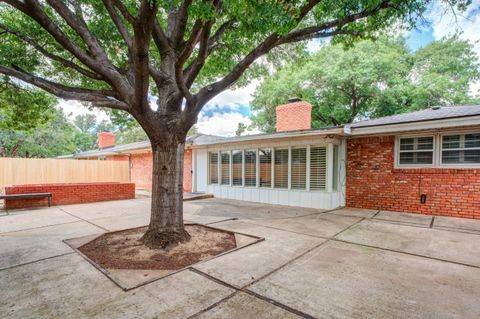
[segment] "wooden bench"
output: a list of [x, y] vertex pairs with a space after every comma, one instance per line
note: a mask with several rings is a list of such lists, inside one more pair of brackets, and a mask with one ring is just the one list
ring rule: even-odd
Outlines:
[[52, 206], [51, 205], [51, 201], [52, 195], [51, 193], [39, 193], [19, 194], [8, 194], [8, 195], [0, 193], [0, 199], [22, 199], [41, 198], [48, 198], [48, 207]]

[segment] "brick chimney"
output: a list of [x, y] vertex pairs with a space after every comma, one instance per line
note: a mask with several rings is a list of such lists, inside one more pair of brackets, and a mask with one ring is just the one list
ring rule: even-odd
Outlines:
[[307, 102], [303, 101], [298, 98], [291, 98], [288, 100], [289, 104], [281, 105], [277, 106], [276, 111], [276, 131], [279, 132], [311, 129], [311, 114], [312, 106]]
[[101, 133], [97, 133], [98, 141], [98, 148], [101, 149], [102, 149], [115, 146], [115, 137], [114, 133], [110, 132], [99, 132]]

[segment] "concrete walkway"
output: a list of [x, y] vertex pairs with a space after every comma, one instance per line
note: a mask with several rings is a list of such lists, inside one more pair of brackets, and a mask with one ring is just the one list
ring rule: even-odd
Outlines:
[[125, 292], [68, 247], [61, 240], [148, 224], [150, 198], [16, 211], [0, 217], [0, 318], [287, 318], [480, 318], [480, 221], [355, 209], [344, 209], [328, 212], [320, 210], [268, 205], [229, 200], [209, 199], [184, 203], [186, 220], [263, 237], [265, 241], [196, 265], [186, 270], [136, 289]]

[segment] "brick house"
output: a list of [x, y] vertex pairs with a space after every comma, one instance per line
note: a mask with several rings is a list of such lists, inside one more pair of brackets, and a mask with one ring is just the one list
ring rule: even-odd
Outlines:
[[[311, 129], [311, 105], [297, 99], [277, 108], [277, 133], [224, 138], [199, 134], [191, 137], [187, 140], [185, 156], [185, 191], [211, 192], [217, 197], [295, 206], [331, 209], [343, 206], [472, 218], [480, 218], [480, 105], [445, 107], [437, 107], [415, 112], [354, 123], [349, 125], [320, 129]], [[97, 158], [130, 160], [131, 180], [141, 187], [149, 188], [151, 181], [151, 158], [150, 147], [147, 142], [125, 145], [104, 147], [98, 150], [73, 155], [74, 158]]]

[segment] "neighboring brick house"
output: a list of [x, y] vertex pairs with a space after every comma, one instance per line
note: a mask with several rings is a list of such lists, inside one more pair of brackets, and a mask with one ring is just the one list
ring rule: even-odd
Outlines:
[[[104, 160], [129, 161], [130, 173], [130, 181], [135, 183], [136, 187], [142, 189], [151, 190], [152, 186], [152, 155], [150, 143], [146, 141], [121, 145], [115, 145], [115, 137], [114, 133], [108, 132], [102, 132], [98, 134], [98, 149], [60, 157], [63, 158], [72, 158], [80, 160]], [[193, 173], [191, 144], [195, 141], [210, 141], [222, 139], [222, 137], [200, 134], [195, 134], [187, 138], [184, 156], [184, 181], [183, 186], [185, 192], [192, 192], [192, 177]]]
[[[226, 138], [202, 135], [191, 136], [187, 142], [185, 157], [185, 191], [211, 192], [217, 197], [295, 206], [331, 209], [343, 206], [470, 218], [480, 218], [480, 105], [440, 107], [341, 126], [319, 129], [310, 129], [311, 105], [296, 99], [277, 108], [277, 133], [263, 134]], [[102, 156], [106, 159], [116, 159], [120, 156], [127, 156], [131, 163], [131, 180], [141, 187], [148, 187], [151, 183], [151, 158], [148, 142], [127, 144], [74, 155], [74, 157]]]

